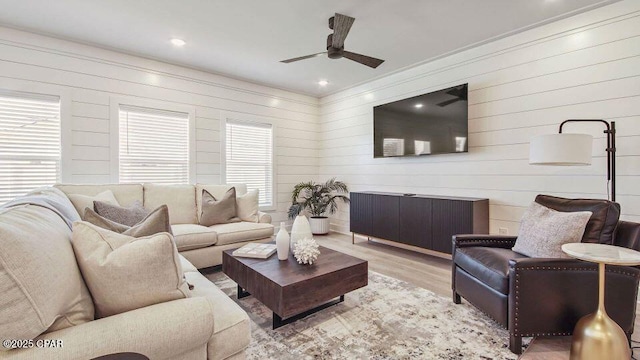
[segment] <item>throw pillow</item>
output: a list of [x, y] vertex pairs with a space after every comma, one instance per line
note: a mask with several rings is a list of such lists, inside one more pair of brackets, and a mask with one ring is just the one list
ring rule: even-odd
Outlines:
[[128, 226], [134, 226], [144, 219], [149, 213], [149, 211], [145, 209], [140, 201], [136, 200], [130, 207], [124, 207], [101, 201], [94, 201], [93, 208], [97, 214], [114, 222]]
[[560, 212], [543, 206], [535, 202], [533, 202], [526, 211], [522, 219], [519, 233], [514, 246], [511, 250], [530, 257], [545, 258], [569, 258], [561, 249], [562, 244], [580, 242], [586, 227], [588, 221], [592, 214], [590, 211], [570, 212]]
[[115, 233], [86, 222], [75, 222], [72, 236], [72, 244], [79, 267], [93, 298], [97, 318], [105, 317], [155, 304], [188, 297], [190, 293], [183, 272], [175, 243], [172, 236], [166, 232], [146, 237], [138, 238]]
[[250, 222], [259, 222], [259, 189], [254, 189], [241, 196], [236, 196], [237, 211], [237, 215], [240, 220]]
[[90, 196], [78, 194], [68, 194], [67, 196], [74, 206], [76, 210], [80, 215], [84, 214], [84, 209], [88, 207], [92, 209], [94, 208], [94, 201], [99, 201], [106, 202], [113, 205], [119, 205], [119, 204], [111, 190], [106, 190], [94, 196]]
[[92, 224], [108, 230], [125, 235], [136, 237], [141, 237], [153, 235], [162, 232], [166, 232], [172, 234], [171, 226], [169, 220], [168, 207], [163, 205], [154, 210], [139, 222], [132, 226], [123, 225], [99, 215], [98, 213], [88, 208], [85, 209], [84, 220]]
[[236, 214], [236, 193], [235, 188], [231, 187], [220, 200], [218, 200], [206, 190], [203, 189], [202, 200], [202, 211], [200, 219], [200, 224], [204, 226], [211, 226], [217, 224], [231, 223], [240, 221]]

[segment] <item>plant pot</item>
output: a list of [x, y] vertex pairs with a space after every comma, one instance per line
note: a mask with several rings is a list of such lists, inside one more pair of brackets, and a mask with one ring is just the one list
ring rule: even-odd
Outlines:
[[329, 219], [330, 218], [322, 216], [324, 217], [310, 217], [309, 220], [310, 225], [312, 234], [317, 235], [329, 234], [330, 223]]

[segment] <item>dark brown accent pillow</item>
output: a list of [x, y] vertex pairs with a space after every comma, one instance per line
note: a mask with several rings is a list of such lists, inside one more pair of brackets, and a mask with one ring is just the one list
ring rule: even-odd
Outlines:
[[85, 221], [102, 228], [118, 233], [138, 238], [153, 235], [158, 233], [165, 232], [172, 234], [171, 228], [169, 220], [168, 207], [164, 205], [154, 210], [138, 223], [131, 227], [117, 223], [101, 216], [89, 208], [85, 209], [84, 217]]
[[593, 212], [587, 224], [582, 238], [582, 242], [589, 243], [613, 244], [613, 237], [620, 215], [620, 206], [618, 203], [606, 200], [594, 199], [570, 199], [545, 195], [538, 195], [534, 201], [539, 204], [557, 211], [565, 212], [588, 211]]
[[150, 212], [144, 208], [141, 202], [136, 200], [130, 207], [123, 207], [100, 201], [94, 201], [94, 211], [99, 215], [116, 223], [126, 225], [131, 227], [137, 224], [145, 218]]
[[238, 222], [241, 220], [237, 217], [236, 206], [236, 192], [235, 187], [231, 187], [220, 200], [218, 200], [206, 190], [203, 189], [202, 198], [202, 210], [200, 220], [200, 224], [204, 226], [210, 226], [218, 224]]

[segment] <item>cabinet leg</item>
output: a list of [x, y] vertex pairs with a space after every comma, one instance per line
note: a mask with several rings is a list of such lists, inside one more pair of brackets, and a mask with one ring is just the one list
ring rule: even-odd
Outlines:
[[352, 244], [355, 244], [355, 233], [352, 232]]

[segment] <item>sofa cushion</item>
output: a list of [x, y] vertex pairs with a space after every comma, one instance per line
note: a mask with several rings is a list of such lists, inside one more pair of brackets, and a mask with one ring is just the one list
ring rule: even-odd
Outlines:
[[[57, 184], [56, 184], [54, 186], [62, 191], [66, 194], [79, 194], [83, 195], [94, 196], [106, 190], [110, 190], [114, 195], [119, 205], [124, 206], [130, 206], [136, 201], [143, 202], [143, 188], [142, 184], [122, 184], [90, 185]], [[84, 208], [78, 213], [83, 214]]]
[[560, 212], [546, 207], [535, 202], [533, 202], [526, 211], [522, 219], [518, 236], [516, 241], [512, 249], [517, 252], [531, 257], [542, 258], [567, 258], [570, 257], [561, 250], [562, 245], [569, 243], [577, 243], [581, 241], [587, 223], [592, 214], [590, 211]]
[[172, 225], [172, 229], [177, 247], [179, 251], [189, 250], [201, 248], [217, 244], [218, 239], [217, 234], [214, 230], [207, 227], [195, 224], [177, 224]]
[[527, 258], [527, 256], [520, 254], [509, 249], [486, 247], [463, 247], [456, 249], [454, 260], [455, 264], [488, 286], [501, 293], [506, 295], [509, 291], [509, 259]]
[[216, 245], [223, 245], [247, 241], [262, 239], [273, 236], [273, 225], [261, 223], [241, 222], [235, 223], [221, 224], [210, 226], [209, 228], [217, 233], [217, 241]]
[[608, 244], [613, 244], [613, 237], [620, 215], [620, 204], [611, 201], [595, 199], [570, 199], [545, 195], [538, 195], [534, 201], [540, 204], [557, 211], [565, 212], [588, 211], [593, 212], [587, 224], [582, 238], [582, 242]]
[[120, 224], [128, 226], [134, 226], [144, 219], [150, 212], [149, 210], [145, 209], [141, 201], [135, 201], [131, 206], [125, 207], [112, 204], [100, 201], [94, 201], [94, 209], [96, 213], [105, 218]]
[[237, 215], [240, 220], [250, 222], [259, 222], [259, 189], [255, 189], [250, 191], [243, 195], [239, 195], [236, 197], [237, 207]]
[[72, 243], [78, 264], [93, 298], [97, 317], [105, 317], [151, 305], [187, 297], [190, 295], [188, 286], [184, 279], [182, 268], [176, 247], [171, 234], [161, 233], [147, 237], [135, 238], [110, 231], [86, 222], [75, 222], [73, 231]]
[[210, 340], [207, 347], [208, 354], [207, 359], [214, 360], [225, 359], [244, 350], [249, 345], [251, 338], [250, 323], [247, 313], [227, 295], [215, 285], [198, 272], [186, 272], [185, 275], [188, 283], [194, 285], [192, 292], [192, 297], [204, 297], [211, 303], [214, 314], [213, 335]]
[[154, 184], [144, 183], [144, 206], [148, 209], [154, 209], [162, 205], [168, 205], [171, 224], [197, 224], [195, 193], [195, 187], [192, 185], [174, 185]]
[[202, 198], [202, 211], [200, 215], [200, 225], [206, 226], [241, 221], [237, 216], [236, 197], [235, 188], [232, 187], [226, 192], [222, 198], [216, 198], [206, 190], [203, 189]]
[[0, 339], [32, 339], [44, 332], [57, 330], [94, 320], [94, 307], [90, 296], [77, 265], [70, 241], [71, 231], [63, 219], [54, 212], [40, 206], [25, 205], [10, 208], [0, 209]]
[[163, 205], [152, 211], [138, 223], [131, 226], [121, 224], [103, 217], [89, 208], [85, 209], [84, 220], [92, 224], [111, 231], [125, 235], [135, 237], [143, 237], [153, 235], [158, 233], [165, 232], [172, 234], [172, 229], [169, 220], [169, 215], [167, 206]]
[[100, 201], [114, 205], [120, 205], [111, 190], [106, 190], [102, 192], [95, 195], [71, 194], [66, 194], [80, 215], [83, 216], [86, 208], [94, 209], [94, 201]]
[[223, 185], [215, 184], [195, 184], [196, 192], [196, 202], [198, 218], [199, 220], [202, 209], [202, 190], [206, 190], [217, 199], [222, 198], [224, 195], [230, 188], [235, 187], [236, 191], [236, 196], [240, 196], [245, 194], [247, 192], [247, 188], [245, 184], [221, 184]]

